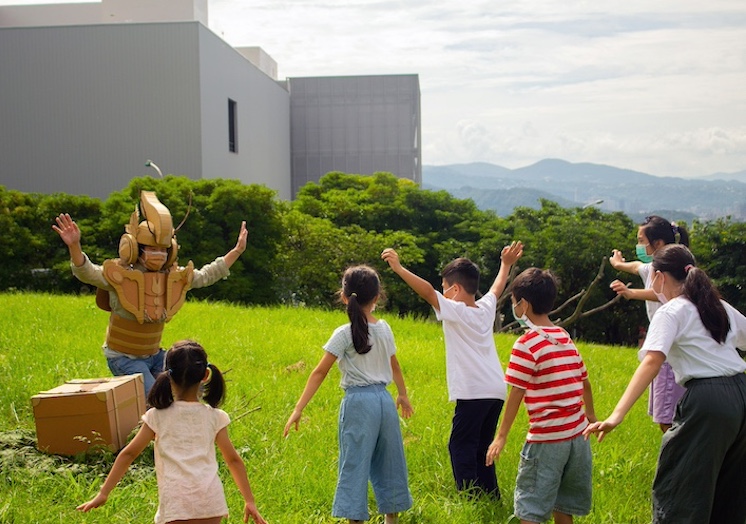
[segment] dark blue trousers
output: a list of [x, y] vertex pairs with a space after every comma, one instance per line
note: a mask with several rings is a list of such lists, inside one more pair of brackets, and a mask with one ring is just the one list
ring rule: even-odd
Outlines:
[[488, 448], [494, 438], [499, 416], [503, 407], [504, 401], [497, 399], [476, 399], [472, 400], [457, 400], [454, 414], [449, 442], [449, 450], [454, 478], [458, 489], [463, 490], [474, 488], [498, 498], [500, 497], [494, 465], [487, 467], [485, 463]]

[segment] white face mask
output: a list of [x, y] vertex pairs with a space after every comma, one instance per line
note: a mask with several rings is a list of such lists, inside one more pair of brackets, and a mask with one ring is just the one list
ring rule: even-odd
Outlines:
[[[662, 273], [658, 272], [657, 272], [651, 283], [651, 289], [661, 304], [665, 304], [668, 300], [666, 296], [664, 295], [663, 291], [663, 287], [661, 288], [661, 292], [657, 292], [654, 287], [656, 280], [657, 279], [659, 275], [663, 275]], [[665, 281], [664, 284], [665, 286]]]

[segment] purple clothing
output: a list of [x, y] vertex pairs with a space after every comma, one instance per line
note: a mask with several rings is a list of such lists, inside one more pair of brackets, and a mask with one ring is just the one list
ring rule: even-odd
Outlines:
[[660, 424], [672, 424], [675, 412], [676, 406], [686, 390], [686, 389], [675, 382], [673, 370], [668, 362], [664, 362], [658, 374], [652, 381], [649, 391], [649, 397], [648, 414], [652, 417], [654, 422]]

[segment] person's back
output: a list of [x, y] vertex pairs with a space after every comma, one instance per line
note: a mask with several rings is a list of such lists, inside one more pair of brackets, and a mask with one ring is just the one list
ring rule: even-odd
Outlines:
[[388, 248], [382, 253], [382, 257], [407, 284], [433, 307], [437, 318], [442, 321], [445, 341], [447, 383], [450, 401], [456, 402], [449, 441], [449, 450], [454, 478], [458, 490], [475, 488], [496, 498], [500, 497], [494, 466], [486, 464], [486, 453], [493, 436], [506, 394], [503, 371], [497, 355], [493, 330], [498, 299], [505, 289], [511, 267], [522, 254], [523, 246], [518, 241], [502, 249], [500, 270], [488, 293], [477, 301], [480, 273], [478, 267], [467, 258], [457, 258], [442, 269], [442, 293], [435, 290], [431, 284], [401, 266], [396, 250]]
[[574, 515], [588, 515], [592, 500], [592, 461], [589, 442], [583, 437], [583, 431], [595, 417], [590, 383], [585, 365], [569, 334], [563, 329], [554, 325], [549, 318], [557, 293], [557, 284], [551, 272], [535, 268], [529, 268], [516, 277], [511, 288], [512, 307], [515, 318], [529, 329], [514, 344], [505, 377], [510, 389], [502, 422], [487, 453], [487, 463], [491, 463], [500, 456], [521, 403], [525, 403], [529, 418], [529, 430], [522, 450], [514, 495], [514, 513], [523, 523], [544, 522], [554, 517], [555, 523], [571, 523]]
[[529, 415], [529, 430], [526, 438], [527, 442], [548, 442], [566, 440], [579, 436], [589, 423], [583, 409], [584, 381], [589, 377], [583, 361], [567, 331], [553, 325], [546, 326], [531, 326], [528, 331], [517, 340], [513, 348], [506, 375], [507, 384], [525, 389], [524, 402]]

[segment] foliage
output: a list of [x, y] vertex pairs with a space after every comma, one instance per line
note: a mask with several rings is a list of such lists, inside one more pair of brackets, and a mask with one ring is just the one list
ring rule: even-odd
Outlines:
[[695, 221], [692, 226], [691, 243], [691, 248], [697, 259], [698, 265], [704, 269], [713, 280], [726, 301], [741, 311], [746, 311], [746, 291], [744, 287], [746, 283], [746, 222], [734, 222], [726, 218], [722, 218], [711, 222], [703, 222]]
[[[518, 207], [506, 218], [478, 208], [472, 200], [454, 198], [448, 192], [423, 190], [411, 181], [384, 172], [367, 176], [331, 172], [317, 182], [304, 185], [293, 203], [277, 202], [275, 194], [264, 186], [242, 184], [234, 180], [191, 180], [185, 177], [137, 178], [103, 202], [91, 198], [65, 195], [25, 194], [0, 188], [0, 227], [3, 232], [0, 254], [4, 262], [0, 275], [0, 290], [17, 289], [69, 292], [88, 290], [70, 274], [68, 251], [51, 228], [55, 215], [68, 211], [81, 227], [83, 249], [95, 263], [115, 256], [120, 237], [142, 189], [153, 190], [172, 213], [175, 226], [187, 218], [178, 232], [180, 264], [193, 260], [198, 268], [234, 247], [241, 220], [246, 220], [250, 232], [247, 250], [232, 267], [228, 281], [190, 292], [190, 298], [225, 300], [249, 304], [301, 304], [333, 308], [342, 273], [349, 265], [366, 263], [380, 272], [390, 308], [402, 316], [432, 317], [432, 309], [382, 263], [379, 253], [388, 246], [396, 248], [404, 265], [439, 289], [441, 268], [456, 257], [469, 257], [482, 269], [481, 293], [486, 292], [500, 268], [500, 250], [512, 240], [522, 240], [527, 248], [517, 270], [533, 266], [552, 269], [561, 281], [557, 306], [587, 287], [613, 248], [620, 249], [631, 261], [637, 226], [624, 213], [605, 213], [594, 207], [568, 208], [540, 198], [540, 208]], [[692, 223], [692, 251], [730, 303], [742, 310], [746, 309], [746, 291], [743, 286], [746, 269], [746, 224], [725, 219]], [[614, 343], [636, 344], [640, 327], [647, 325], [644, 309], [639, 302], [623, 300], [609, 308], [582, 319], [571, 327], [576, 338]], [[585, 310], [595, 308], [614, 297], [607, 285], [616, 277], [638, 288], [642, 283], [637, 276], [618, 273], [606, 265], [601, 281], [591, 290]], [[574, 304], [559, 313], [563, 318], [570, 314]], [[507, 304], [500, 313], [511, 320]]]

